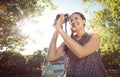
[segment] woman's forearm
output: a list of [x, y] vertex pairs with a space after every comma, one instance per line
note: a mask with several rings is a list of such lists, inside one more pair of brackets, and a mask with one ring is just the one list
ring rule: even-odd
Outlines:
[[58, 36], [58, 33], [56, 32], [54, 32], [52, 39], [50, 43], [47, 56], [47, 60], [49, 61], [54, 60], [56, 53], [56, 44]]
[[81, 50], [82, 50], [82, 46], [79, 45], [76, 41], [71, 38], [61, 29], [59, 29], [59, 32], [60, 34], [63, 38], [66, 44], [72, 51], [79, 59], [80, 57], [81, 52], [78, 51]]
[[87, 42], [89, 43], [87, 43], [83, 46], [78, 43], [67, 35], [62, 29], [59, 29], [59, 32], [60, 34], [63, 38], [66, 44], [71, 50], [78, 58], [82, 58], [89, 55], [94, 52], [98, 49], [99, 49], [100, 42], [100, 38], [99, 35], [95, 34], [91, 36], [90, 40]]

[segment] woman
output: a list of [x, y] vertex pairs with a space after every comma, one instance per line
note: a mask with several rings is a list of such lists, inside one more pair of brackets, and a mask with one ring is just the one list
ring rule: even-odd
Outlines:
[[[64, 19], [65, 19], [63, 14], [61, 14], [59, 19], [57, 21], [55, 20], [54, 26], [55, 30], [48, 50], [47, 60], [49, 61], [53, 61], [57, 59], [63, 55], [64, 53], [67, 56], [68, 60], [68, 64], [66, 70], [66, 77], [106, 77], [105, 70], [102, 63], [101, 57], [98, 51], [100, 44], [100, 36], [97, 34], [88, 34], [85, 30], [85, 26], [86, 20], [83, 14], [79, 13], [80, 12], [76, 12], [72, 14], [71, 14], [69, 18], [69, 22], [72, 28], [72, 33], [71, 38], [62, 28], [62, 24], [64, 23]], [[64, 41], [59, 47], [56, 47], [57, 38], [59, 33], [62, 37]]]

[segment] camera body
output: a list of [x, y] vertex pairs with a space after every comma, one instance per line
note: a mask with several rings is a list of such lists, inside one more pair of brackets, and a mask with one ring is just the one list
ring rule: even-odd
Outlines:
[[[64, 14], [65, 22], [66, 23], [69, 19], [69, 15], [68, 14]], [[56, 21], [57, 20], [60, 18], [60, 14], [59, 13], [56, 17]]]

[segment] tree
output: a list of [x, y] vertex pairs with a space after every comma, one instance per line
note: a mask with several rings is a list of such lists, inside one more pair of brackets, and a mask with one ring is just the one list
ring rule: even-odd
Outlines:
[[1, 77], [5, 77], [9, 76], [9, 77], [13, 75], [21, 75], [26, 73], [26, 59], [23, 57], [25, 56], [23, 56], [19, 53], [17, 53], [9, 51], [3, 51], [5, 52], [1, 52], [0, 57], [0, 75]]
[[[24, 50], [24, 46], [26, 42], [24, 40], [29, 37], [26, 35], [21, 34], [21, 33], [18, 27], [16, 26], [18, 21], [25, 18], [26, 17], [41, 16], [43, 11], [47, 8], [50, 7], [51, 9], [55, 9], [57, 7], [50, 1], [52, 0], [0, 0], [0, 70], [0, 75], [4, 76], [6, 77], [12, 75], [10, 74], [15, 74], [19, 75], [25, 73], [26, 69], [27, 69], [26, 64], [27, 59], [26, 59], [20, 54], [16, 54], [16, 52], [19, 52]], [[34, 56], [33, 60], [31, 59], [32, 62], [35, 62], [36, 66], [37, 67], [41, 62], [37, 57], [42, 56], [40, 55], [38, 56], [36, 57]], [[37, 61], [39, 60], [38, 65], [35, 61]], [[34, 64], [35, 63], [30, 63], [33, 64], [34, 66]], [[5, 51], [3, 52], [1, 52], [1, 51]], [[35, 59], [37, 58], [38, 60]], [[41, 57], [40, 59], [42, 59]]]
[[0, 3], [0, 50], [3, 50], [3, 48], [5, 49], [6, 47], [6, 50], [19, 51], [23, 50], [25, 48], [23, 47], [25, 43], [24, 40], [24, 39], [28, 37], [29, 36], [23, 35], [21, 34], [19, 29], [15, 26], [17, 25], [16, 22], [17, 22], [25, 17], [29, 17], [33, 16], [38, 15], [40, 16], [44, 10], [45, 9], [49, 7], [52, 7], [50, 8], [54, 9], [56, 8], [54, 4], [50, 1], [52, 0], [1, 0]]
[[[119, 71], [120, 73], [120, 55], [119, 57], [120, 53], [120, 21], [119, 23], [120, 19], [120, 5], [119, 7], [120, 3], [119, 0], [95, 0], [94, 3], [95, 1], [97, 2], [101, 4], [102, 4], [102, 9], [101, 9], [98, 11], [94, 12], [94, 14], [93, 18], [91, 18], [89, 26], [92, 28], [96, 28], [101, 37], [101, 45], [100, 49], [101, 53], [103, 56], [103, 61], [108, 72], [110, 71], [114, 72], [111, 70], [115, 70], [119, 73], [117, 74], [120, 74]], [[93, 1], [91, 0], [82, 0], [86, 2], [87, 1]]]
[[30, 74], [39, 74], [40, 76], [41, 72], [41, 69], [44, 58], [41, 53], [43, 52], [41, 50], [37, 50], [39, 51], [34, 52], [34, 54], [30, 56], [30, 58], [28, 60], [27, 65], [27, 69]]

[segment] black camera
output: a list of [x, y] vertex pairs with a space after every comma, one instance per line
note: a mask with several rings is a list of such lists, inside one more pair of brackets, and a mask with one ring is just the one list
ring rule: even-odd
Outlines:
[[[65, 20], [65, 24], [69, 19], [69, 15], [68, 14], [64, 14]], [[56, 17], [56, 21], [57, 20], [60, 18], [60, 14], [59, 13]]]

